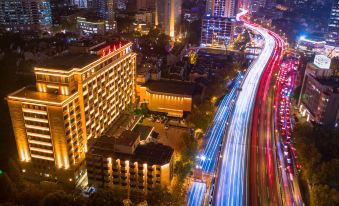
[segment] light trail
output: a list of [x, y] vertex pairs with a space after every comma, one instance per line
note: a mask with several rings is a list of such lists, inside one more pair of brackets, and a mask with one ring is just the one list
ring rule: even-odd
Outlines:
[[[235, 78], [233, 87], [232, 87], [230, 92], [222, 99], [215, 114], [215, 116], [210, 128], [206, 134], [207, 143], [204, 149], [199, 156], [197, 167], [201, 168], [204, 173], [214, 172], [217, 160], [220, 150], [220, 145], [222, 142], [228, 119], [234, 108], [234, 104], [237, 92], [243, 78], [243, 74], [239, 73], [239, 75]], [[192, 206], [197, 206], [202, 205], [204, 198], [203, 199], [206, 188], [206, 183], [194, 182], [188, 193], [188, 198], [187, 205]], [[205, 185], [205, 188], [201, 185]], [[204, 193], [201, 192], [204, 190]]]
[[[217, 176], [216, 189], [213, 196], [213, 205], [227, 206], [228, 205], [248, 205], [249, 201], [248, 186], [248, 166], [250, 133], [253, 108], [260, 80], [263, 73], [270, 60], [276, 58], [274, 53], [276, 45], [276, 41], [269, 31], [257, 25], [247, 22], [244, 23], [245, 27], [257, 33], [263, 37], [265, 44], [259, 56], [251, 65], [242, 86], [242, 90], [238, 96], [235, 107], [228, 130], [226, 143], [223, 148], [222, 155]], [[245, 14], [245, 11], [237, 17]]]

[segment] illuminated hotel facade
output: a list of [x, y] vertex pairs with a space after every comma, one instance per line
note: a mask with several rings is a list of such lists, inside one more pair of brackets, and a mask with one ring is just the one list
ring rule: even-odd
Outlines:
[[19, 156], [23, 172], [27, 178], [39, 180], [53, 180], [74, 185], [80, 184], [85, 178], [86, 171], [84, 161], [87, 148], [87, 139], [96, 138], [102, 134], [108, 126], [128, 105], [134, 101], [134, 80], [136, 65], [136, 54], [131, 51], [132, 42], [121, 45], [109, 45], [104, 43], [92, 47], [87, 53], [80, 53], [61, 56], [48, 60], [47, 64], [35, 68], [36, 87], [25, 87], [11, 94], [7, 98]]

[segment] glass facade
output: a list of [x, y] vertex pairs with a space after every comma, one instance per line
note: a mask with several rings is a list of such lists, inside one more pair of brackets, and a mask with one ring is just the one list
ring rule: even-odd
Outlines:
[[0, 24], [8, 30], [29, 30], [34, 29], [38, 27], [43, 28], [47, 28], [51, 26], [52, 20], [51, 9], [49, 0], [37, 0], [33, 1], [23, 0], [14, 0], [12, 1], [0, 1]]
[[328, 27], [328, 33], [327, 44], [330, 44], [328, 45], [339, 47], [339, 0], [334, 0], [333, 5], [331, 11]]

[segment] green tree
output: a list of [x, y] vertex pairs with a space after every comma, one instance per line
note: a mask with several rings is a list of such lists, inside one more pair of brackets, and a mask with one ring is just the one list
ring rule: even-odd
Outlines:
[[73, 201], [72, 196], [67, 194], [63, 191], [58, 191], [47, 194], [44, 198], [43, 198], [41, 202], [41, 206], [69, 206], [73, 205]]
[[115, 192], [102, 189], [98, 189], [97, 191], [90, 196], [88, 202], [88, 206], [116, 206], [123, 205], [122, 203], [122, 199], [123, 201], [125, 195], [122, 194], [117, 191]]
[[311, 192], [310, 205], [313, 206], [334, 206], [339, 205], [339, 192], [332, 188], [326, 185], [317, 185], [313, 187]]
[[158, 186], [154, 188], [153, 187], [152, 191], [147, 194], [147, 201], [148, 205], [153, 206], [171, 206], [178, 205], [173, 196], [168, 190], [168, 189]]
[[14, 184], [8, 176], [7, 173], [4, 173], [0, 175], [0, 194], [0, 203], [2, 203], [12, 201], [15, 199], [16, 193], [17, 192]]
[[333, 71], [336, 76], [339, 76], [339, 57], [334, 57], [336, 58], [332, 58], [330, 67], [332, 71]]

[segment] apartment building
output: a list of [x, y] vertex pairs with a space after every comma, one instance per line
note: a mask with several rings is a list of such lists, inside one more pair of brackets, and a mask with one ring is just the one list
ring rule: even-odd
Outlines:
[[86, 156], [86, 160], [89, 185], [99, 188], [114, 188], [118, 187], [126, 189], [130, 192], [136, 191], [146, 193], [154, 188], [158, 186], [164, 187], [169, 186], [172, 178], [173, 168], [173, 154], [174, 150], [171, 147], [154, 143], [140, 144], [140, 134], [126, 129], [119, 138], [105, 135], [95, 140], [95, 142], [90, 148]]
[[0, 1], [0, 26], [6, 30], [9, 31], [35, 30], [36, 29], [47, 30], [51, 28], [52, 22], [52, 18], [50, 1], [44, 0], [11, 0], [9, 1]]
[[306, 117], [307, 121], [311, 121], [328, 126], [333, 127], [339, 127], [339, 78], [332, 76], [333, 71], [327, 68], [321, 68], [317, 65], [313, 63], [309, 63], [306, 68], [305, 75], [303, 79], [302, 87], [300, 96], [299, 101], [299, 110], [302, 115]]
[[84, 162], [88, 139], [99, 137], [127, 106], [134, 101], [134, 80], [136, 65], [136, 54], [131, 51], [132, 43], [120, 43], [96, 42], [91, 45], [79, 44], [77, 49], [73, 48], [76, 53], [71, 53], [49, 59], [34, 69], [37, 85], [25, 87], [8, 95], [7, 99], [17, 145], [18, 155], [21, 162], [22, 170], [28, 178], [39, 180], [54, 180], [65, 183], [80, 184], [85, 178], [85, 167]]

